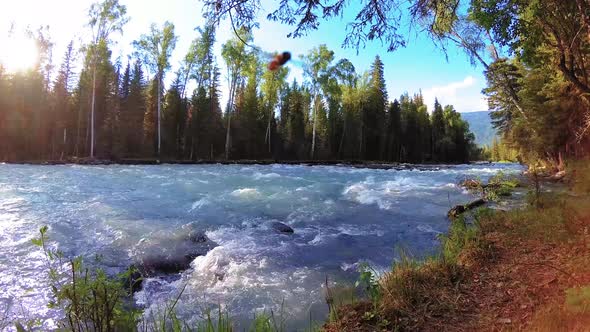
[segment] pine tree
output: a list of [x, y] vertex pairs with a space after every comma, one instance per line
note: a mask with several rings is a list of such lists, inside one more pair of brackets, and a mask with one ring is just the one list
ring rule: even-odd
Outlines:
[[[68, 141], [72, 142], [71, 138], [75, 124], [75, 119], [71, 113], [72, 105], [72, 91], [74, 84], [74, 57], [73, 40], [68, 45], [63, 58], [62, 64], [58, 73], [53, 92], [55, 100], [56, 128], [54, 144], [59, 147], [58, 151], [60, 161], [68, 152]], [[70, 128], [70, 134], [67, 133]]]
[[387, 154], [386, 158], [390, 161], [400, 161], [400, 154], [402, 133], [401, 118], [401, 109], [400, 104], [397, 99], [389, 106], [387, 117], [387, 138], [388, 136], [387, 145]]
[[444, 117], [443, 108], [436, 98], [432, 115], [432, 148], [433, 160], [438, 161], [444, 161], [446, 158], [443, 147], [443, 140], [446, 134], [445, 129], [445, 121]]
[[384, 158], [385, 150], [385, 139], [384, 135], [385, 111], [387, 100], [387, 92], [385, 83], [383, 63], [377, 55], [370, 70], [370, 78], [368, 94], [368, 101], [364, 107], [365, 111], [363, 114], [364, 133], [365, 158], [369, 160], [378, 160]]
[[121, 112], [121, 125], [122, 123], [121, 133], [124, 138], [122, 144], [123, 148], [122, 155], [130, 157], [138, 157], [142, 155], [143, 151], [143, 140], [144, 118], [146, 111], [146, 98], [145, 91], [146, 89], [141, 62], [138, 59], [133, 66], [130, 75], [128, 96]]

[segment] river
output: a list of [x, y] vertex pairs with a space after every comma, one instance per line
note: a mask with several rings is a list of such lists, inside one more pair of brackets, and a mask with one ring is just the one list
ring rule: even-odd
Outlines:
[[[456, 184], [465, 177], [478, 177], [485, 180], [498, 172], [519, 173], [523, 167], [513, 164], [462, 165], [396, 170], [363, 169], [337, 166], [257, 165], [230, 165], [84, 166], [76, 165], [44, 166], [0, 164], [0, 316], [40, 318], [46, 329], [52, 328], [60, 313], [45, 306], [49, 299], [44, 256], [30, 241], [44, 224], [49, 226], [50, 243], [70, 257], [81, 255], [88, 259], [101, 255], [100, 265], [109, 273], [121, 272], [133, 262], [136, 246], [143, 241], [170, 233], [181, 233], [187, 225], [205, 232], [218, 246], [193, 261], [190, 269], [179, 274], [153, 277], [145, 281], [143, 290], [135, 294], [135, 302], [146, 308], [154, 308], [175, 296], [180, 288], [187, 286], [177, 309], [183, 317], [196, 320], [203, 311], [221, 304], [241, 327], [256, 311], [279, 312], [282, 306], [289, 328], [297, 329], [308, 324], [310, 317], [321, 322], [326, 314], [322, 288], [326, 277], [337, 284], [353, 283], [356, 278], [358, 264], [365, 261], [378, 271], [386, 271], [399, 255], [400, 248], [417, 256], [437, 251], [437, 234], [447, 231], [446, 213], [452, 205], [469, 201], [473, 197]], [[294, 234], [280, 234], [270, 226], [277, 220], [294, 228]]]

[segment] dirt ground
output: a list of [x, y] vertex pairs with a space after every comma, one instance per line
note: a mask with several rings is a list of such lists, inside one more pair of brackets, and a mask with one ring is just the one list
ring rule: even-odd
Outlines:
[[[508, 219], [497, 218], [501, 221], [492, 227], [483, 228], [483, 236], [490, 249], [487, 257], [476, 260], [465, 268], [462, 279], [451, 292], [456, 297], [449, 306], [450, 310], [434, 315], [424, 309], [429, 303], [416, 305], [416, 312], [401, 319], [402, 330], [437, 331], [590, 331], [590, 214], [579, 213], [565, 218], [566, 222], [552, 230], [544, 226], [529, 230], [527, 225], [519, 225]], [[394, 323], [384, 327], [383, 318], [367, 316], [373, 304], [366, 302], [341, 307], [338, 321], [323, 326], [326, 331], [395, 331]], [[565, 235], [558, 240], [554, 233], [561, 232]], [[589, 201], [585, 200], [579, 203], [583, 208]], [[539, 237], [535, 232], [545, 235]]]
[[590, 238], [587, 226], [575, 241], [560, 243], [553, 243], [532, 239], [526, 239], [503, 232], [494, 232], [486, 234], [486, 238], [493, 245], [495, 256], [489, 261], [474, 269], [472, 277], [463, 287], [464, 304], [467, 308], [464, 318], [459, 325], [446, 329], [450, 330], [479, 331], [590, 331], [590, 310], [572, 307], [568, 304], [566, 290], [575, 293], [575, 289], [590, 285]]

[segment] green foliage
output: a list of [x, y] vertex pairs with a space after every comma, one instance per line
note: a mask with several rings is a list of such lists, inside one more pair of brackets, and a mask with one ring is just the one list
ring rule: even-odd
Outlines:
[[479, 178], [473, 179], [466, 179], [461, 182], [460, 185], [471, 191], [480, 195], [484, 199], [490, 201], [497, 201], [504, 197], [511, 196], [514, 189], [521, 186], [521, 182], [519, 178], [515, 176], [508, 176], [500, 171], [490, 178], [487, 184], [483, 184]]
[[358, 279], [355, 284], [355, 288], [361, 286], [368, 296], [370, 300], [374, 303], [378, 303], [382, 294], [379, 283], [379, 277], [376, 271], [372, 268], [366, 263], [359, 264], [359, 270], [360, 274]]
[[500, 171], [489, 180], [487, 185], [483, 186], [483, 194], [486, 199], [492, 201], [497, 201], [504, 197], [511, 196], [514, 189], [520, 186], [520, 180], [516, 177], [508, 177]]
[[259, 314], [261, 315], [256, 315], [254, 320], [251, 325], [249, 331], [254, 332], [267, 332], [274, 331], [271, 322], [271, 317], [267, 315], [263, 314]]
[[40, 230], [40, 236], [32, 240], [33, 244], [39, 246], [43, 251], [47, 259], [48, 275], [53, 298], [48, 305], [52, 308], [64, 309], [66, 320], [60, 324], [65, 328], [72, 331], [112, 331], [118, 329], [134, 329], [139, 318], [140, 311], [125, 306], [123, 299], [129, 296], [129, 291], [125, 289], [121, 280], [129, 277], [132, 271], [128, 271], [117, 278], [108, 277], [102, 269], [91, 270], [85, 265], [81, 257], [66, 260], [62, 252], [50, 248], [47, 243], [47, 226], [43, 226]]
[[[203, 320], [195, 323], [190, 323], [183, 318], [178, 316], [176, 308], [186, 288], [186, 284], [178, 292], [174, 298], [155, 310], [144, 312], [133, 306], [130, 296], [133, 286], [127, 282], [136, 271], [130, 269], [116, 276], [108, 276], [102, 269], [89, 267], [81, 257], [67, 259], [61, 251], [52, 249], [48, 242], [48, 226], [42, 226], [39, 231], [39, 236], [31, 240], [33, 244], [41, 248], [46, 258], [48, 278], [53, 297], [48, 304], [49, 308], [63, 309], [65, 319], [59, 322], [60, 328], [70, 331], [124, 331], [179, 332], [183, 331], [206, 332], [231, 332], [235, 330], [228, 313], [220, 307], [213, 311], [209, 310], [205, 312]], [[262, 313], [255, 314], [249, 331], [256, 332], [286, 332], [284, 303], [277, 316], [272, 310], [270, 314]], [[29, 331], [39, 325], [39, 321], [15, 322], [17, 331]], [[306, 331], [318, 331], [317, 327], [311, 321]], [[7, 320], [0, 319], [0, 326], [11, 323]]]
[[150, 25], [150, 34], [142, 35], [139, 40], [133, 42], [133, 44], [137, 51], [137, 55], [145, 64], [149, 66], [151, 71], [157, 74], [162, 80], [164, 71], [170, 68], [169, 60], [172, 52], [175, 47], [177, 39], [174, 33], [174, 24], [166, 21], [161, 29], [154, 24]]
[[483, 159], [496, 162], [517, 162], [519, 157], [518, 150], [512, 148], [503, 140], [499, 140], [494, 137], [491, 147], [485, 146], [483, 149], [483, 156], [486, 156]]
[[443, 261], [447, 264], [456, 265], [460, 263], [460, 255], [471, 250], [479, 250], [481, 246], [480, 230], [477, 224], [471, 225], [467, 224], [462, 216], [451, 220], [451, 225], [447, 234], [438, 236], [441, 243], [442, 254], [441, 252]]
[[570, 310], [580, 313], [590, 313], [590, 286], [585, 286], [583, 287], [575, 288], [571, 288], [566, 290], [566, 304]]

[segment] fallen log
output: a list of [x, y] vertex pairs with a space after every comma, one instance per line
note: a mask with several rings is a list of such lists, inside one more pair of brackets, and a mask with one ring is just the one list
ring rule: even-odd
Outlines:
[[450, 219], [454, 219], [458, 217], [462, 214], [468, 211], [484, 205], [487, 202], [483, 199], [478, 199], [476, 200], [464, 205], [457, 205], [450, 209], [447, 215]]

